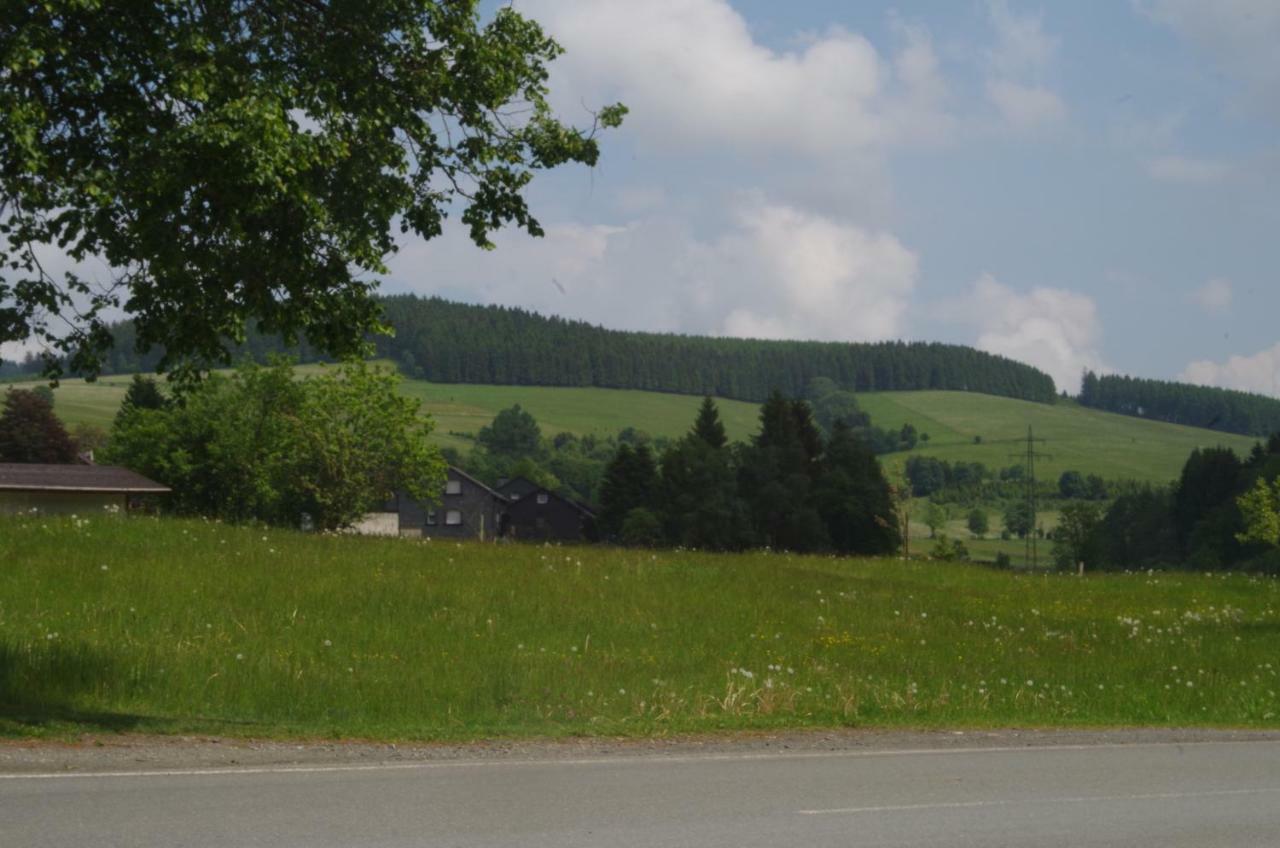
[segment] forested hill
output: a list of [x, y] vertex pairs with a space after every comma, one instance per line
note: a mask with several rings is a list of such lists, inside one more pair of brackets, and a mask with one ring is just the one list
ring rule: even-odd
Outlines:
[[1166, 381], [1120, 376], [1099, 376], [1090, 372], [1085, 375], [1079, 400], [1082, 405], [1121, 414], [1251, 436], [1264, 436], [1280, 431], [1280, 400], [1252, 393]]
[[708, 395], [762, 402], [773, 388], [800, 397], [813, 377], [826, 377], [853, 391], [945, 389], [977, 392], [1050, 403], [1057, 397], [1051, 377], [1027, 365], [966, 347], [933, 343], [843, 343], [770, 341], [617, 331], [513, 308], [473, 306], [407, 295], [383, 299], [387, 317], [396, 330], [396, 337], [376, 339], [380, 354], [400, 361], [411, 375], [436, 382], [608, 387]]
[[[385, 314], [396, 335], [373, 339], [379, 355], [397, 361], [408, 375], [433, 382], [619, 388], [690, 394], [703, 394], [754, 402], [763, 401], [774, 388], [792, 396], [803, 396], [811, 378], [826, 377], [853, 391], [940, 389], [966, 391], [1050, 403], [1057, 398], [1051, 377], [1028, 365], [963, 346], [915, 342], [850, 343], [752, 340], [618, 331], [514, 308], [469, 305], [410, 295], [382, 297]], [[115, 345], [106, 358], [104, 374], [153, 370], [159, 351], [138, 355], [131, 321], [114, 326]], [[236, 353], [259, 359], [284, 349], [278, 339], [252, 334]], [[291, 350], [303, 362], [316, 360], [313, 350]], [[38, 371], [38, 363], [29, 363], [10, 372]]]

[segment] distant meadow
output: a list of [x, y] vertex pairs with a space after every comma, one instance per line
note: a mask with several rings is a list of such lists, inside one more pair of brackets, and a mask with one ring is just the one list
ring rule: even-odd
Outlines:
[[97, 516], [0, 518], [0, 734], [65, 737], [88, 731], [198, 732], [245, 736], [450, 740], [519, 736], [636, 735], [801, 727], [1280, 726], [1280, 581], [1266, 577], [1158, 572], [1085, 576], [1007, 572], [977, 566], [914, 561], [505, 545], [311, 535], [187, 520]]

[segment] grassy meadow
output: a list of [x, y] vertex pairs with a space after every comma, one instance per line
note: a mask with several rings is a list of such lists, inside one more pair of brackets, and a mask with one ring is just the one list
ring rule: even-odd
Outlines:
[[[1246, 454], [1256, 439], [1091, 410], [1065, 400], [1049, 405], [973, 393], [933, 391], [861, 393], [858, 400], [878, 427], [897, 428], [908, 422], [930, 435], [930, 441], [911, 452], [885, 456], [886, 467], [897, 472], [911, 455], [932, 455], [950, 461], [979, 461], [995, 469], [1015, 464], [1029, 425], [1047, 442], [1037, 446], [1047, 456], [1036, 464], [1040, 477], [1054, 479], [1068, 468], [1113, 479], [1165, 482], [1176, 479], [1188, 454], [1196, 447], [1224, 445]], [[417, 399], [436, 422], [435, 441], [465, 451], [472, 443], [463, 434], [475, 434], [502, 409], [518, 403], [536, 417], [544, 434], [610, 435], [629, 425], [658, 436], [676, 437], [686, 432], [695, 417], [700, 397], [618, 389], [441, 384], [405, 379], [401, 391]], [[68, 423], [90, 422], [108, 427], [123, 397], [130, 376], [110, 376], [92, 383], [65, 379], [55, 393], [55, 410]], [[731, 440], [745, 440], [758, 430], [758, 405], [721, 399], [717, 402]], [[301, 366], [298, 371], [306, 373], [320, 366]]]
[[0, 734], [63, 738], [85, 731], [196, 732], [248, 736], [445, 740], [522, 736], [631, 735], [790, 727], [926, 727], [1160, 725], [1280, 727], [1280, 581], [1260, 577], [1171, 573], [1071, 576], [1002, 572], [969, 565], [758, 554], [736, 555], [432, 542], [312, 535], [173, 519], [99, 516], [61, 519], [30, 517], [0, 518]]

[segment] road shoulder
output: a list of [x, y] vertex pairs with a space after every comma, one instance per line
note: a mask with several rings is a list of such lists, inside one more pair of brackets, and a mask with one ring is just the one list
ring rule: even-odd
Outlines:
[[1248, 730], [1139, 728], [1135, 729], [1031, 729], [914, 731], [858, 729], [680, 736], [641, 739], [581, 738], [546, 740], [501, 740], [463, 744], [447, 744], [253, 740], [212, 737], [115, 735], [86, 737], [72, 743], [0, 741], [0, 774], [86, 773], [263, 767], [302, 767], [450, 762], [582, 760], [631, 757], [664, 758], [707, 756], [773, 756], [856, 753], [1129, 745], [1172, 745], [1231, 742], [1280, 741], [1280, 731]]

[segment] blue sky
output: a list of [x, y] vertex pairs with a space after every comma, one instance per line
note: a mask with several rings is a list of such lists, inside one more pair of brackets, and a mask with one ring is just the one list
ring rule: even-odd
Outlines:
[[480, 253], [455, 228], [431, 244], [407, 243], [393, 263], [388, 289], [533, 308], [618, 328], [787, 338], [944, 340], [970, 344], [1037, 364], [1074, 392], [1083, 367], [1275, 392], [1280, 385], [1280, 289], [1272, 279], [1280, 257], [1280, 147], [1275, 143], [1280, 93], [1280, 4], [1272, 0], [1145, 0], [1103, 3], [962, 0], [895, 4], [748, 0], [516, 0], [516, 9], [542, 22], [567, 50], [552, 72], [553, 99], [567, 120], [586, 122], [589, 108], [622, 99], [633, 110], [623, 128], [607, 137], [600, 167], [545, 175], [531, 195], [548, 237], [501, 236], [496, 252]]

